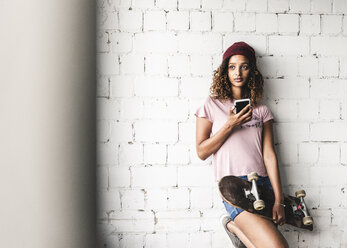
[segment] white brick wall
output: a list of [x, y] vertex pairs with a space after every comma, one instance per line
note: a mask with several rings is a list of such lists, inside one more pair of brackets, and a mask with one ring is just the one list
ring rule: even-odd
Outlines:
[[342, 0], [133, 0], [100, 0], [97, 38], [98, 66], [98, 148], [97, 173], [99, 198], [98, 221], [101, 228], [101, 246], [122, 248], [151, 247], [155, 248], [198, 247], [218, 248], [230, 247], [230, 243], [217, 219], [224, 211], [213, 177], [211, 158], [203, 162], [197, 157], [195, 149], [195, 110], [207, 95], [213, 71], [220, 64], [222, 53], [234, 42], [242, 40], [251, 44], [256, 50], [258, 66], [265, 79], [265, 102], [273, 112], [276, 148], [285, 192], [292, 193], [301, 187], [307, 191], [307, 201], [315, 220], [315, 231], [307, 232], [285, 226], [281, 228], [291, 247], [346, 247], [347, 191], [346, 183], [347, 163], [347, 17], [347, 2]]

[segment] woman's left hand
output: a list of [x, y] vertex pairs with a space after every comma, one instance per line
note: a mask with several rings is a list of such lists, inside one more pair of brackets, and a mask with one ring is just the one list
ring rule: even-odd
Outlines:
[[273, 207], [273, 219], [274, 223], [278, 224], [282, 226], [285, 222], [285, 215], [284, 206], [280, 204], [275, 203]]

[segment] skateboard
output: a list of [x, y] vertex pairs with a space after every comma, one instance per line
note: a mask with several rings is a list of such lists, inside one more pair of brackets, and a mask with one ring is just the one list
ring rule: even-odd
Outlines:
[[[261, 216], [272, 221], [272, 211], [275, 200], [274, 193], [272, 190], [264, 186], [255, 185], [258, 178], [257, 173], [253, 172], [248, 175], [248, 182], [235, 176], [225, 176], [218, 182], [219, 191], [224, 201], [233, 206]], [[313, 219], [310, 215], [304, 200], [306, 194], [304, 190], [299, 190], [295, 192], [296, 197], [284, 194], [284, 199], [286, 224], [312, 231], [313, 229]]]

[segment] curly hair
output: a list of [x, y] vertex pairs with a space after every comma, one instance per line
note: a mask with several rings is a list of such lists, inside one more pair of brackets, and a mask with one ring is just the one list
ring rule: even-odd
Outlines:
[[[213, 72], [213, 81], [210, 87], [210, 96], [215, 99], [224, 100], [233, 100], [232, 90], [232, 86], [230, 81], [228, 77], [228, 64], [230, 57], [223, 60], [222, 64]], [[251, 105], [255, 107], [259, 103], [263, 96], [263, 89], [264, 81], [262, 76], [255, 65], [250, 64], [250, 73], [248, 77], [247, 83], [243, 86], [241, 98], [249, 98], [251, 101]]]

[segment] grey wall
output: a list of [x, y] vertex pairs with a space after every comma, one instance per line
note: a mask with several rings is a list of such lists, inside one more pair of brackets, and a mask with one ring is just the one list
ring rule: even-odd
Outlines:
[[95, 5], [94, 1], [62, 0], [57, 1], [35, 0], [31, 1], [3, 0], [0, 3], [0, 76], [0, 195], [1, 199], [0, 210], [0, 247], [54, 248], [59, 247], [95, 247], [95, 98], [95, 38]]

